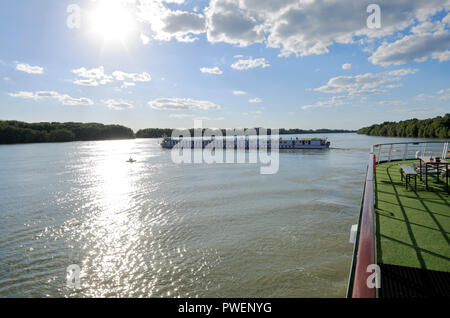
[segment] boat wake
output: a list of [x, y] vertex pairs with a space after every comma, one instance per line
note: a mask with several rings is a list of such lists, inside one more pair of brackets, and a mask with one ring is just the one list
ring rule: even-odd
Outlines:
[[330, 150], [334, 150], [347, 151], [353, 151], [366, 152], [370, 152], [370, 148], [344, 148], [334, 147], [330, 147]]

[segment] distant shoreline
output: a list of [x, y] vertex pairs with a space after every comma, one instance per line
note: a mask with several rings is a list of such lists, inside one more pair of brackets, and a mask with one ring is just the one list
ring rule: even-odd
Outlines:
[[[356, 133], [356, 130], [329, 129], [306, 130], [300, 129], [288, 129], [280, 128], [278, 135], [288, 135], [311, 134], [316, 134], [339, 133]], [[170, 137], [174, 129], [170, 128], [165, 129], [157, 128], [150, 128], [146, 129], [140, 130], [136, 132], [136, 138], [142, 139], [143, 138], [157, 138]], [[228, 131], [234, 129], [220, 129], [222, 135], [226, 136]], [[246, 129], [255, 129], [258, 135], [260, 129], [265, 129], [263, 128], [243, 128]], [[191, 135], [194, 135], [194, 130], [192, 127], [189, 131]], [[271, 129], [267, 129], [267, 133], [270, 135]]]
[[444, 117], [438, 116], [434, 118], [421, 120], [415, 119], [406, 120], [398, 122], [386, 122], [359, 129], [357, 133], [362, 135], [384, 137], [418, 138], [446, 139], [450, 137], [450, 114], [446, 114]]
[[[138, 130], [135, 134], [132, 129], [119, 125], [106, 125], [98, 123], [90, 123], [68, 122], [63, 123], [57, 122], [48, 122], [30, 123], [12, 120], [0, 120], [0, 145], [28, 144], [41, 143], [57, 143], [62, 142], [93, 141], [124, 140], [132, 139], [161, 138], [172, 135], [173, 128], [150, 128]], [[304, 130], [302, 129], [287, 129], [281, 128], [278, 135], [315, 134], [338, 133], [357, 133], [353, 130], [331, 129]], [[225, 136], [227, 131], [233, 129], [220, 129]], [[260, 128], [249, 128], [255, 129], [258, 135]], [[194, 128], [189, 130], [193, 136]], [[267, 129], [267, 133], [270, 133], [271, 129]]]

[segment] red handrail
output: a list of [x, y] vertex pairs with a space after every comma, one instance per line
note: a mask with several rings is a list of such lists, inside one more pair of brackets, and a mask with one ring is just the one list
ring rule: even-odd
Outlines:
[[356, 264], [352, 295], [353, 298], [376, 298], [376, 293], [375, 288], [368, 288], [367, 280], [372, 273], [371, 271], [367, 272], [368, 266], [374, 264], [375, 264], [375, 240], [374, 217], [374, 181], [375, 155], [371, 154], [369, 165], [366, 178], [362, 213], [359, 228], [359, 240], [358, 244]]

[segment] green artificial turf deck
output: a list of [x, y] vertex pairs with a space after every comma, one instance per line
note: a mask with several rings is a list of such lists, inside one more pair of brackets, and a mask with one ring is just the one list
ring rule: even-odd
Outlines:
[[449, 239], [450, 229], [450, 201], [445, 186], [445, 177], [438, 185], [434, 176], [428, 176], [430, 191], [425, 190], [425, 177], [422, 182], [417, 175], [417, 192], [411, 188], [405, 189], [405, 181], [401, 182], [400, 165], [411, 165], [411, 161], [382, 163], [376, 166], [375, 197], [375, 224], [377, 263], [396, 265], [439, 271], [450, 272], [450, 243]]

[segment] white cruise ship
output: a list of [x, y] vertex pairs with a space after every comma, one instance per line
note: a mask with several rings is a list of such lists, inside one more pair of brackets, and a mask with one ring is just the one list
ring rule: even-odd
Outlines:
[[[209, 146], [218, 147], [222, 147], [225, 149], [258, 149], [265, 146], [260, 141], [247, 138], [245, 139], [227, 139], [223, 138], [201, 139], [180, 139], [164, 138], [160, 145], [164, 148], [171, 149], [179, 144], [184, 148], [196, 148], [200, 149]], [[294, 138], [286, 139], [280, 138], [278, 144], [279, 149], [323, 149], [328, 149], [330, 146], [330, 142], [325, 138]], [[267, 142], [266, 148], [271, 149], [272, 147], [270, 138]]]

